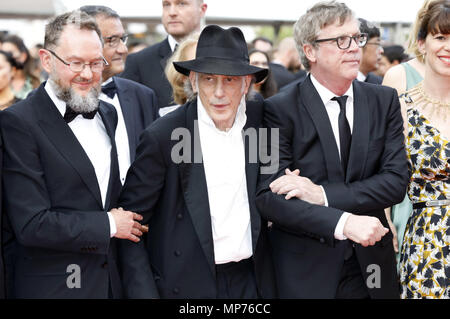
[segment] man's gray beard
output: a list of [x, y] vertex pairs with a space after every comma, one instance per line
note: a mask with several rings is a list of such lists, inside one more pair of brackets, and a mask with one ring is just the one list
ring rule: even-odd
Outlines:
[[48, 80], [54, 91], [56, 96], [61, 100], [65, 102], [67, 106], [71, 108], [73, 111], [81, 113], [88, 113], [97, 110], [99, 106], [99, 102], [100, 86], [91, 88], [86, 97], [84, 97], [75, 92], [75, 90], [70, 87], [64, 89], [60, 84], [58, 79], [54, 79], [50, 77]]

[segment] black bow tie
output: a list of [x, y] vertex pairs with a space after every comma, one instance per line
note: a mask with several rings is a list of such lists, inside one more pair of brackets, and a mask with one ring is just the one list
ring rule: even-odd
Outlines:
[[71, 109], [70, 107], [66, 106], [66, 110], [64, 116], [64, 121], [65, 119], [66, 123], [69, 123], [79, 115], [82, 115], [84, 118], [89, 119], [93, 119], [95, 116], [97, 112], [97, 110], [92, 111], [87, 113], [77, 112]]
[[102, 87], [101, 89], [103, 93], [109, 97], [109, 98], [113, 99], [115, 95], [117, 92], [117, 88], [114, 81], [112, 81], [107, 84], [103, 86]]

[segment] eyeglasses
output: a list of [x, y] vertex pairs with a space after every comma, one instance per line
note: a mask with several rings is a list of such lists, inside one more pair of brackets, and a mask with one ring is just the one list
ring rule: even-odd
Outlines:
[[84, 69], [86, 65], [89, 65], [92, 72], [97, 72], [95, 73], [102, 72], [104, 68], [104, 67], [109, 65], [103, 56], [101, 60], [95, 61], [90, 63], [86, 63], [79, 61], [66, 62], [61, 58], [54, 52], [51, 50], [46, 49], [48, 51], [64, 64], [68, 66], [69, 66], [70, 70], [75, 73], [81, 73]]
[[116, 36], [104, 37], [105, 42], [109, 47], [114, 48], [118, 46], [120, 40], [125, 46], [126, 44], [129, 36], [128, 34], [124, 34], [122, 37]]
[[342, 36], [334, 38], [320, 39], [314, 41], [314, 43], [317, 43], [329, 41], [336, 41], [336, 43], [339, 49], [344, 50], [348, 49], [351, 45], [351, 40], [353, 39], [358, 46], [360, 48], [365, 46], [367, 42], [368, 38], [368, 34], [365, 33], [361, 33], [361, 34], [353, 36]]

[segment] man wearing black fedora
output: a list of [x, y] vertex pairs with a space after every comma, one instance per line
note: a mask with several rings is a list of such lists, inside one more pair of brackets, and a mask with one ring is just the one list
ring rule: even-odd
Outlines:
[[267, 223], [262, 220], [255, 206], [255, 195], [259, 166], [250, 149], [259, 142], [245, 137], [245, 131], [259, 128], [262, 120], [262, 97], [247, 99], [251, 82], [264, 80], [268, 70], [249, 65], [247, 46], [242, 32], [237, 28], [225, 29], [212, 25], [205, 28], [199, 38], [195, 60], [174, 63], [176, 70], [188, 76], [192, 87], [192, 96], [184, 106], [155, 122], [142, 133], [135, 161], [129, 171], [120, 199], [120, 206], [143, 214], [144, 220], [150, 227], [147, 250], [142, 243], [129, 245], [123, 241], [121, 248], [122, 274], [126, 297], [133, 298], [274, 298], [275, 287], [270, 249], [267, 243]]

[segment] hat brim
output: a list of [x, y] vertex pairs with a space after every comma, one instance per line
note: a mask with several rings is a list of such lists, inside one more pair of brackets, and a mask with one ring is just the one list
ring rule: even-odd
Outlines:
[[209, 74], [213, 74], [235, 76], [255, 75], [255, 82], [257, 83], [265, 79], [268, 74], [268, 69], [256, 67], [239, 61], [220, 58], [212, 57], [202, 57], [194, 60], [179, 62], [173, 62], [175, 69], [179, 72], [187, 76], [189, 76], [190, 71]]

